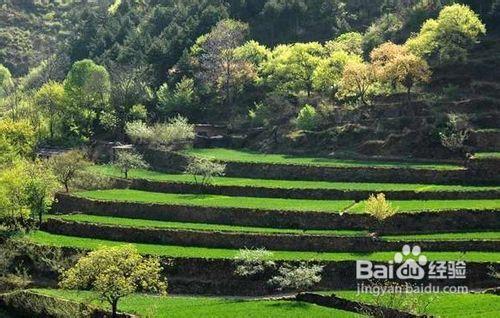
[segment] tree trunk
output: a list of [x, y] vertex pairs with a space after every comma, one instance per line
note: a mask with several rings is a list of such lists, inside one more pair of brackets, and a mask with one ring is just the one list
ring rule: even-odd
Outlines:
[[69, 187], [67, 182], [65, 182], [64, 185], [66, 193], [70, 192], [69, 191]]
[[115, 318], [117, 317], [117, 306], [118, 300], [113, 300], [111, 304], [112, 306], [112, 316], [110, 317]]

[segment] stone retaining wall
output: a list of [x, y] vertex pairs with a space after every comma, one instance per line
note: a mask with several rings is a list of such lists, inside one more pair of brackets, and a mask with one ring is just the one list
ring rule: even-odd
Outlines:
[[[203, 258], [201, 254], [199, 258], [186, 258], [161, 256], [160, 260], [164, 269], [162, 275], [168, 279], [170, 294], [217, 295], [246, 296], [255, 296], [268, 295], [278, 292], [266, 282], [276, 273], [276, 269], [268, 268], [262, 273], [249, 277], [241, 277], [234, 274], [235, 266], [233, 259], [215, 259]], [[313, 290], [355, 290], [357, 286], [355, 261], [319, 261], [309, 260], [310, 263], [323, 265], [322, 280]], [[496, 287], [500, 285], [500, 280], [491, 276], [492, 270], [500, 271], [500, 264], [486, 262], [482, 263], [474, 262], [467, 262], [466, 269], [466, 279], [432, 280], [433, 285], [438, 286], [466, 286], [471, 289], [480, 289]], [[66, 247], [62, 249], [65, 256], [74, 253], [81, 253], [83, 250]], [[423, 280], [418, 282], [410, 281], [400, 281], [400, 283], [429, 283]], [[367, 259], [367, 255], [359, 254], [359, 260]], [[298, 261], [289, 261], [286, 263], [298, 264]], [[282, 265], [283, 261], [276, 261], [277, 265]], [[388, 263], [384, 261], [375, 263]]]
[[326, 252], [359, 252], [364, 253], [382, 251], [392, 251], [400, 249], [405, 244], [418, 245], [425, 251], [500, 251], [499, 241], [477, 240], [433, 241], [417, 241], [413, 240], [395, 241], [386, 241], [382, 239], [374, 239], [370, 237], [353, 237], [324, 235], [296, 234], [239, 233], [233, 232], [204, 231], [173, 229], [147, 228], [139, 228], [93, 223], [68, 221], [56, 219], [49, 219], [41, 225], [41, 229], [50, 233], [116, 241], [183, 246], [189, 246], [238, 249], [245, 248], [265, 248], [271, 250], [305, 251]]
[[381, 223], [377, 222], [374, 218], [367, 214], [317, 212], [266, 210], [243, 208], [193, 206], [185, 205], [145, 204], [141, 203], [92, 200], [62, 193], [58, 193], [53, 208], [53, 213], [66, 213], [79, 212], [96, 215], [147, 219], [156, 220], [250, 226], [281, 228], [316, 229], [354, 229], [377, 230], [385, 234], [400, 233], [409, 234], [413, 232], [434, 232], [485, 229], [491, 230], [500, 229], [500, 223], [499, 212], [494, 210], [462, 210], [437, 212], [399, 213]]

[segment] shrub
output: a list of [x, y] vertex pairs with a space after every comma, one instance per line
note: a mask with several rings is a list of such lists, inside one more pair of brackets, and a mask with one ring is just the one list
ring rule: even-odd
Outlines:
[[214, 162], [208, 159], [204, 158], [193, 157], [188, 164], [186, 168], [184, 173], [187, 174], [193, 175], [196, 184], [202, 186], [210, 184], [213, 182], [213, 178], [217, 176], [223, 176], [226, 165], [220, 163]]
[[454, 152], [459, 152], [465, 150], [465, 142], [468, 137], [469, 133], [468, 129], [466, 129], [467, 123], [456, 114], [448, 114], [448, 122], [445, 129], [439, 132], [439, 136], [441, 144], [448, 149]]
[[389, 202], [385, 198], [385, 194], [381, 193], [375, 195], [371, 194], [366, 203], [366, 211], [375, 218], [380, 221], [392, 216], [397, 213], [397, 208], [393, 208]]
[[171, 149], [180, 148], [193, 141], [195, 136], [194, 125], [188, 123], [187, 119], [181, 116], [177, 116], [166, 123], [159, 123], [152, 126], [148, 126], [144, 123], [140, 121], [131, 122], [126, 124], [126, 133], [134, 144], [145, 144], [158, 149]]
[[165, 124], [158, 124], [154, 126], [152, 130], [153, 132], [152, 144], [158, 148], [178, 148], [184, 145], [193, 141], [195, 136], [194, 125], [188, 123], [187, 119], [181, 116], [176, 116]]
[[126, 151], [121, 151], [117, 153], [117, 158], [114, 163], [120, 170], [124, 175], [127, 180], [128, 177], [128, 172], [132, 169], [144, 169], [150, 167], [143, 159], [142, 155], [134, 151], [130, 150], [124, 150]]
[[316, 111], [315, 108], [310, 105], [306, 104], [300, 111], [297, 118], [297, 125], [300, 129], [305, 130], [313, 130], [317, 127], [318, 121], [318, 116]]
[[259, 273], [264, 272], [266, 268], [270, 268], [275, 266], [275, 263], [269, 259], [273, 256], [273, 253], [264, 249], [248, 249], [240, 249], [238, 253], [234, 258], [234, 262], [236, 266], [234, 273], [239, 276], [252, 276]]
[[320, 282], [322, 278], [321, 276], [324, 266], [316, 265], [310, 265], [306, 263], [301, 263], [297, 266], [293, 266], [289, 264], [285, 264], [279, 268], [277, 275], [271, 278], [268, 282], [270, 284], [279, 288], [277, 289], [293, 289], [299, 291], [303, 291], [307, 290], [316, 284]]
[[153, 137], [153, 132], [151, 128], [147, 126], [144, 122], [140, 121], [133, 121], [135, 122], [130, 122], [126, 124], [125, 131], [127, 135], [133, 143], [138, 144], [147, 144]]

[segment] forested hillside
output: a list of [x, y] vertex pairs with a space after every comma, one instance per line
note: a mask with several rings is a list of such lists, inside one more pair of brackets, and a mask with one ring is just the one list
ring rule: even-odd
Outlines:
[[[394, 103], [394, 96], [408, 94], [400, 101], [415, 99], [415, 105], [406, 112], [400, 107], [403, 117], [430, 112], [420, 107], [442, 97], [427, 98], [421, 93], [441, 94], [451, 83], [442, 83], [441, 90], [427, 84], [446, 75], [446, 70], [467, 62], [468, 52], [485, 39], [494, 46], [497, 40], [494, 21], [498, 16], [498, 1], [463, 1], [474, 13], [448, 34], [436, 35], [434, 42], [424, 43], [430, 35], [427, 20], [437, 18], [440, 11], [453, 1], [441, 0], [320, 0], [314, 1], [246, 0], [209, 0], [22, 1], [4, 0], [1, 5], [0, 40], [0, 63], [6, 67], [2, 103], [5, 118], [27, 117], [37, 131], [38, 145], [69, 145], [95, 139], [124, 139], [126, 124], [142, 120], [149, 123], [165, 121], [179, 114], [193, 123], [225, 124], [236, 132], [262, 126], [268, 128], [260, 137], [247, 140], [247, 146], [274, 149], [302, 148], [301, 143], [331, 151], [346, 144], [356, 144], [362, 152], [371, 153], [370, 143], [393, 141], [402, 131], [388, 128], [381, 135], [370, 121], [376, 119], [377, 104]], [[408, 63], [419, 63], [420, 74], [411, 74], [412, 79], [394, 78], [395, 74], [370, 73], [378, 47], [378, 59], [385, 60], [388, 54], [402, 54]], [[78, 61], [81, 72], [91, 75], [95, 69], [101, 82], [92, 83], [99, 92], [92, 98], [71, 86], [70, 76], [83, 76], [75, 69]], [[439, 131], [447, 127], [446, 112], [438, 111], [437, 119], [418, 139], [434, 135], [432, 143], [439, 143]], [[355, 81], [362, 69], [372, 78], [361, 87]], [[387, 146], [387, 154], [394, 155], [403, 149]], [[344, 72], [344, 67], [349, 64], [356, 73]], [[439, 41], [448, 41], [449, 47], [439, 48]], [[430, 155], [424, 151], [409, 155], [424, 156]], [[405, 46], [382, 46], [386, 42]], [[341, 136], [346, 132], [350, 135], [347, 141]], [[360, 135], [376, 136], [374, 141]], [[443, 150], [436, 155], [451, 155]], [[465, 13], [456, 10], [457, 18]], [[71, 133], [61, 133], [69, 128]]]

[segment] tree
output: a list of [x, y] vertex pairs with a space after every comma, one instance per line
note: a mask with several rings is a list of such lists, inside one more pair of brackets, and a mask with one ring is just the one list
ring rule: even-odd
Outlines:
[[110, 94], [111, 88], [110, 77], [106, 69], [102, 66], [95, 64], [92, 60], [86, 59], [74, 63], [71, 68], [64, 82], [64, 90], [71, 104], [72, 114], [81, 132], [87, 138], [94, 132], [96, 121], [99, 122], [100, 118], [104, 112], [110, 111], [109, 106]]
[[319, 42], [313, 42], [309, 43], [296, 43], [292, 45], [278, 45], [273, 51], [270, 58], [260, 67], [263, 74], [263, 79], [266, 84], [278, 91], [286, 93], [298, 94], [304, 90], [309, 96], [313, 88], [313, 74], [324, 54], [324, 48]]
[[313, 130], [317, 127], [318, 121], [318, 116], [316, 111], [315, 108], [308, 104], [306, 104], [299, 112], [298, 116], [297, 117], [297, 125], [300, 129], [305, 130]]
[[195, 91], [194, 80], [186, 77], [175, 85], [174, 91], [169, 88], [167, 83], [165, 83], [157, 90], [158, 106], [160, 112], [166, 119], [169, 115], [176, 114], [180, 114], [184, 116], [193, 116], [195, 112], [195, 106], [198, 101]]
[[53, 172], [58, 180], [65, 188], [66, 192], [69, 192], [69, 186], [76, 176], [83, 171], [90, 165], [90, 162], [86, 159], [85, 155], [82, 151], [76, 150], [73, 150], [58, 154], [50, 158], [49, 162]]
[[465, 62], [467, 58], [468, 50], [478, 39], [482, 35], [486, 33], [485, 25], [481, 21], [477, 14], [472, 11], [468, 6], [459, 4], [453, 4], [442, 9], [437, 19], [430, 19], [425, 22], [417, 35], [409, 39], [406, 43], [411, 52], [419, 56], [429, 58], [436, 56], [441, 63], [461, 62]]
[[222, 95], [222, 106], [226, 108], [234, 102], [234, 98], [237, 92], [241, 89], [243, 84], [251, 80], [255, 77], [255, 73], [247, 61], [243, 60], [236, 55], [235, 49], [243, 44], [248, 32], [248, 25], [238, 21], [228, 19], [221, 21], [215, 25], [209, 33], [200, 37], [192, 49], [192, 53], [197, 59], [200, 69], [197, 77], [208, 87], [213, 88]]
[[313, 88], [316, 90], [326, 94], [333, 99], [339, 89], [340, 83], [342, 78], [345, 65], [349, 62], [362, 62], [362, 58], [357, 55], [353, 55], [343, 51], [335, 51], [329, 56], [321, 60], [315, 70], [312, 76], [312, 80]]
[[271, 53], [271, 51], [265, 46], [258, 43], [257, 41], [251, 40], [240, 46], [235, 49], [235, 53], [236, 57], [242, 60], [252, 63], [256, 68], [268, 59]]
[[338, 52], [344, 52], [348, 54], [357, 55], [361, 56], [363, 54], [363, 50], [362, 46], [363, 42], [363, 35], [357, 32], [349, 32], [340, 35], [334, 40], [326, 42], [325, 45], [326, 50], [331, 53]]
[[12, 146], [12, 147], [19, 156], [23, 157], [27, 157], [33, 154], [36, 143], [36, 137], [34, 129], [30, 123], [26, 120], [20, 120], [14, 121], [10, 119], [5, 118], [0, 120], [0, 139]]
[[368, 105], [367, 97], [376, 81], [375, 82], [375, 77], [374, 70], [372, 65], [364, 62], [350, 61], [345, 65], [344, 70], [342, 77], [341, 84], [341, 94], [344, 96], [348, 96], [353, 95], [361, 100], [362, 104]]
[[100, 299], [107, 302], [111, 305], [112, 313], [112, 317], [117, 317], [118, 303], [120, 299], [135, 292], [141, 291], [155, 293], [162, 295], [166, 294], [167, 282], [160, 276], [162, 269], [158, 258], [145, 258], [139, 254], [136, 248], [131, 245], [124, 245], [113, 247], [102, 247], [81, 258], [76, 265], [63, 273], [61, 277], [60, 286], [66, 289], [85, 289], [90, 288], [98, 293]]
[[14, 85], [12, 78], [12, 76], [8, 68], [7, 68], [1, 64], [0, 65], [0, 98], [5, 98], [10, 92]]
[[387, 42], [378, 47], [371, 52], [371, 59], [374, 66], [376, 77], [382, 82], [388, 82], [394, 86], [399, 84], [406, 88], [408, 103], [411, 104], [411, 89], [416, 83], [423, 82], [428, 82], [430, 79], [431, 72], [427, 63], [423, 58], [417, 56], [409, 51], [405, 46], [397, 45], [391, 42]]
[[131, 169], [145, 169], [150, 166], [143, 159], [142, 155], [132, 150], [126, 150], [118, 152], [117, 157], [114, 163], [120, 170], [124, 175], [125, 178], [128, 179], [128, 174]]
[[[188, 164], [184, 172], [184, 173], [188, 174], [193, 175], [196, 184], [203, 186], [207, 185], [213, 182], [213, 178], [217, 176], [223, 176], [225, 168], [226, 168], [225, 164], [214, 162], [209, 159], [205, 158], [193, 157]], [[198, 180], [198, 177], [201, 177], [201, 180]]]
[[55, 192], [59, 189], [59, 184], [55, 176], [47, 166], [47, 162], [36, 160], [37, 161], [24, 163], [24, 168], [23, 175], [25, 179], [23, 186], [25, 204], [30, 209], [33, 220], [37, 215], [39, 224], [41, 224], [43, 216], [50, 208], [52, 204]]
[[56, 120], [61, 120], [62, 116], [63, 118], [65, 104], [66, 102], [66, 97], [63, 85], [54, 81], [50, 81], [42, 86], [35, 94], [34, 99], [36, 105], [38, 109], [46, 115], [49, 119], [49, 130], [50, 138], [53, 139], [54, 137]]

